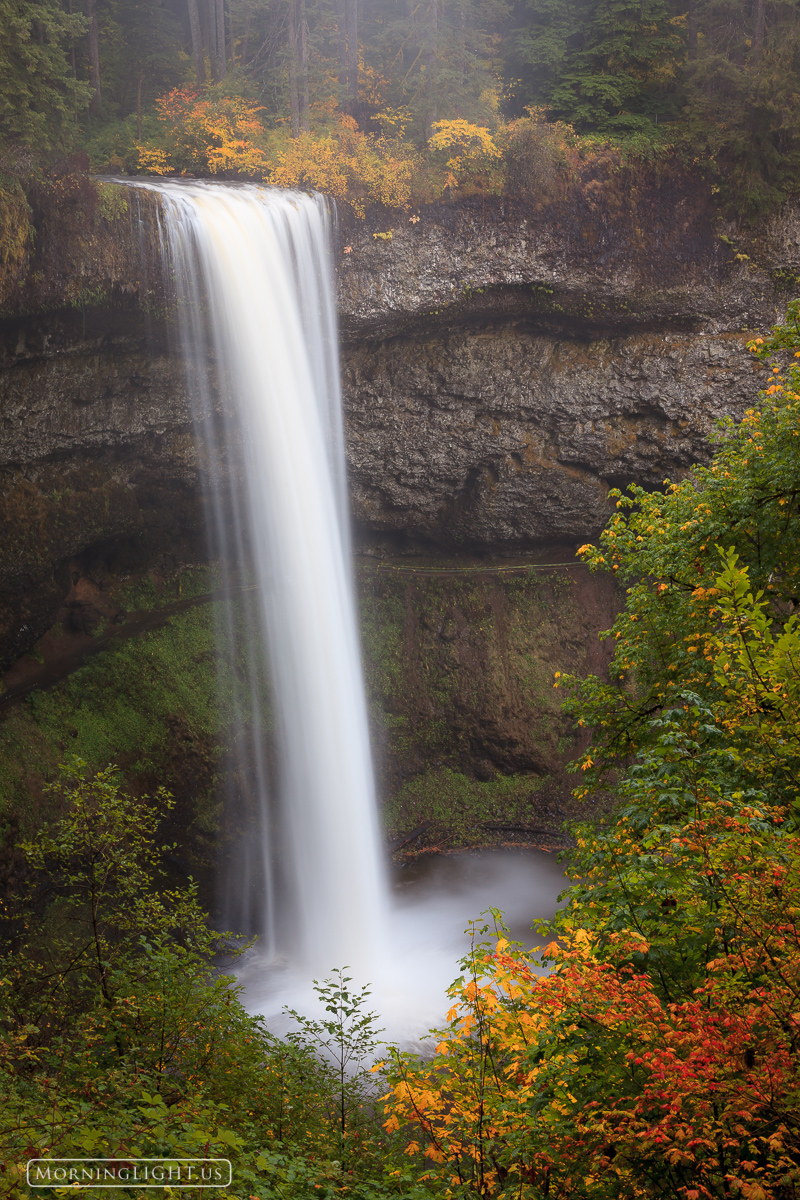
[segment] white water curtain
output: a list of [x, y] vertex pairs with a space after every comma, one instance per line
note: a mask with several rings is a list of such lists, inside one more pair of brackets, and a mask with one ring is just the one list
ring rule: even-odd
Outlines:
[[[248, 782], [259, 796], [258, 812], [232, 886], [246, 888], [259, 878], [263, 909], [259, 923], [265, 948], [318, 973], [347, 964], [368, 979], [384, 937], [385, 896], [352, 579], [344, 464], [335, 301], [330, 255], [330, 216], [325, 198], [255, 186], [165, 182], [145, 185], [162, 195], [163, 249], [174, 277], [187, 370], [208, 469], [215, 542], [226, 558], [249, 557], [258, 599], [250, 608], [256, 623], [243, 657], [253, 667], [252, 703], [258, 710], [257, 657], [267, 645], [279, 758], [277, 806], [267, 794], [269, 770], [254, 738]], [[210, 383], [209, 353], [219, 384]], [[240, 461], [245, 469], [231, 486]]]

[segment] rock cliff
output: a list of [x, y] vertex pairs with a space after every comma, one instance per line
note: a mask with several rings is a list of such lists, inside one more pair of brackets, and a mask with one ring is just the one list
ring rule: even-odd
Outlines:
[[739, 414], [757, 390], [745, 344], [749, 332], [770, 326], [785, 304], [780, 288], [795, 285], [800, 229], [796, 212], [786, 212], [756, 239], [719, 226], [700, 192], [686, 185], [641, 186], [614, 210], [591, 181], [569, 206], [475, 201], [414, 214], [388, 229], [376, 219], [344, 231], [340, 275], [340, 308], [345, 339], [344, 376], [354, 508], [365, 529], [441, 545], [499, 549], [583, 540], [596, 534], [607, 516], [607, 488], [634, 481], [653, 487], [708, 455], [707, 437], [720, 417]]
[[[720, 226], [697, 188], [654, 180], [623, 199], [590, 181], [569, 206], [479, 199], [342, 224], [337, 246], [346, 422], [353, 508], [361, 543], [379, 550], [525, 552], [593, 537], [607, 516], [607, 488], [634, 480], [652, 487], [708, 455], [707, 435], [721, 416], [740, 413], [758, 387], [744, 341], [778, 316], [800, 263], [800, 222], [795, 211], [784, 213], [754, 239]], [[54, 619], [68, 585], [69, 563], [104, 554], [106, 561], [169, 564], [202, 552], [202, 518], [197, 481], [203, 467], [203, 429], [193, 429], [181, 366], [169, 345], [169, 306], [158, 271], [152, 200], [105, 186], [93, 209], [84, 195], [43, 226], [27, 261], [0, 296], [0, 642], [6, 664], [30, 647]]]

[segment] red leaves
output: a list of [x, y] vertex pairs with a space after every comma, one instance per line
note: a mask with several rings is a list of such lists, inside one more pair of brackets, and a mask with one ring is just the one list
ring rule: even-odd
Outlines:
[[[731, 1195], [757, 1200], [778, 1200], [788, 1186], [800, 1184], [800, 1082], [796, 1052], [800, 1039], [800, 913], [793, 898], [800, 892], [800, 838], [764, 830], [764, 813], [705, 797], [702, 818], [688, 823], [671, 847], [688, 846], [714, 884], [715, 917], [724, 933], [694, 992], [670, 1003], [664, 996], [657, 973], [635, 968], [632, 962], [647, 964], [651, 946], [637, 935], [606, 933], [603, 941], [583, 928], [545, 951], [555, 966], [549, 977], [536, 977], [529, 955], [501, 940], [494, 953], [475, 950], [473, 980], [462, 989], [453, 1012], [456, 1032], [445, 1033], [447, 1054], [438, 1054], [435, 1068], [406, 1073], [389, 1106], [402, 1122], [414, 1116], [408, 1097], [416, 1098], [415, 1136], [431, 1139], [427, 1150], [416, 1143], [412, 1153], [426, 1153], [449, 1171], [455, 1161], [502, 1171], [560, 1198], [671, 1195], [691, 1200]], [[680, 907], [690, 920], [692, 910], [683, 896]]]

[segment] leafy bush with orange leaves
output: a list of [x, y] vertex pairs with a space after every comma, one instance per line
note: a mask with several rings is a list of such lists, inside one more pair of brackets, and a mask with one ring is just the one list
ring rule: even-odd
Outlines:
[[164, 144], [145, 143], [138, 147], [140, 168], [145, 172], [158, 175], [177, 172], [217, 175], [228, 177], [261, 178], [268, 167], [265, 151], [266, 138], [258, 107], [238, 96], [226, 95], [216, 98], [195, 89], [175, 89], [156, 102], [158, 116], [164, 128]]
[[358, 216], [363, 216], [367, 204], [379, 204], [387, 207], [407, 209], [411, 203], [412, 187], [418, 156], [411, 148], [398, 141], [375, 137], [360, 131], [354, 119], [345, 115], [333, 128], [324, 133], [301, 133], [299, 137], [286, 140], [277, 151], [268, 176], [269, 182], [283, 187], [308, 187], [328, 193], [341, 202], [348, 202]]
[[367, 204], [408, 209], [418, 156], [412, 148], [397, 141], [360, 132], [354, 119], [346, 115], [320, 132], [304, 132], [294, 139], [284, 132], [268, 134], [260, 121], [258, 108], [237, 96], [214, 98], [213, 94], [178, 88], [156, 102], [164, 131], [163, 141], [138, 146], [139, 169], [150, 174], [186, 173], [218, 175], [227, 178], [253, 178], [282, 187], [309, 188], [325, 192], [363, 216]]
[[[431, 1060], [396, 1052], [387, 1068], [392, 1089], [384, 1101], [389, 1131], [407, 1130], [407, 1154], [419, 1162], [420, 1178], [437, 1184], [445, 1195], [564, 1200], [669, 1197], [697, 1200], [737, 1195], [752, 1200], [782, 1200], [800, 1188], [800, 1072], [797, 1053], [800, 1041], [800, 838], [783, 832], [780, 813], [734, 801], [711, 788], [702, 791], [694, 816], [663, 839], [670, 852], [672, 884], [680, 869], [698, 883], [672, 895], [673, 932], [703, 933], [707, 960], [689, 981], [678, 941], [666, 955], [662, 929], [646, 915], [623, 930], [575, 928], [575, 921], [593, 917], [585, 888], [560, 926], [561, 938], [538, 955], [505, 940], [475, 944], [451, 993], [455, 1002]], [[618, 857], [630, 874], [634, 852], [619, 837]]]
[[[408, 210], [410, 206], [470, 195], [499, 195], [505, 191], [542, 205], [581, 196], [586, 174], [598, 169], [606, 184], [624, 165], [619, 149], [578, 136], [572, 128], [561, 123], [547, 123], [544, 112], [532, 110], [529, 116], [506, 124], [499, 120], [494, 131], [460, 118], [435, 122], [427, 146], [421, 150], [404, 137], [407, 109], [383, 109], [379, 116], [384, 131], [381, 135], [361, 129], [353, 117], [328, 105], [315, 108], [315, 127], [293, 138], [286, 127], [266, 128], [260, 107], [216, 85], [205, 88], [175, 89], [155, 102], [162, 134], [138, 143], [132, 156], [141, 172], [158, 175], [184, 173], [238, 179], [254, 179], [282, 187], [309, 188], [326, 192], [361, 218], [369, 205]], [[117, 168], [128, 159], [117, 148], [111, 157]]]
[[583, 680], [572, 708], [596, 736], [580, 763], [583, 794], [602, 783], [613, 788], [621, 805], [613, 823], [576, 827], [571, 890], [554, 926], [558, 939], [537, 956], [501, 941], [475, 945], [452, 992], [455, 1004], [432, 1061], [397, 1053], [389, 1064], [388, 1127], [406, 1131], [408, 1154], [445, 1195], [528, 1199], [611, 1200], [621, 1198], [787, 1200], [800, 1194], [800, 676], [800, 616], [796, 597], [800, 555], [800, 301], [793, 301], [786, 324], [751, 345], [758, 361], [771, 366], [769, 384], [738, 426], [726, 425], [714, 461], [660, 495], [632, 488], [596, 546], [582, 550], [594, 567], [615, 572], [629, 583], [626, 606], [611, 631], [617, 646], [608, 680]]

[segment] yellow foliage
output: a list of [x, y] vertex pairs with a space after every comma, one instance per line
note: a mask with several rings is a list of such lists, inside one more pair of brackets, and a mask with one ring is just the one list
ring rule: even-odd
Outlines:
[[137, 146], [140, 171], [155, 175], [177, 173], [258, 179], [276, 186], [322, 190], [363, 218], [368, 205], [405, 210], [455, 194], [535, 193], [541, 202], [555, 197], [562, 183], [582, 179], [588, 153], [616, 163], [608, 148], [589, 150], [570, 126], [545, 121], [545, 113], [530, 109], [530, 116], [507, 124], [498, 118], [495, 130], [460, 119], [435, 121], [426, 151], [423, 155], [404, 136], [413, 116], [407, 107], [388, 105], [381, 73], [360, 64], [361, 93], [374, 104], [383, 132], [380, 136], [362, 131], [351, 115], [336, 112], [338, 83], [332, 70], [323, 73], [311, 110], [314, 129], [291, 138], [287, 130], [266, 130], [258, 107], [238, 96], [220, 96], [218, 86], [205, 89], [175, 89], [155, 102], [164, 134]]
[[190, 89], [175, 89], [157, 101], [158, 116], [165, 129], [164, 144], [146, 143], [138, 146], [140, 168], [152, 174], [189, 170], [214, 175], [262, 177], [268, 165], [262, 145], [265, 135], [259, 116], [260, 108], [237, 96], [213, 98]]
[[432, 1162], [458, 1168], [459, 1174], [452, 1176], [453, 1191], [444, 1181], [450, 1176], [438, 1173], [430, 1175], [444, 1185], [444, 1196], [459, 1195], [468, 1176], [479, 1195], [496, 1195], [500, 1179], [490, 1151], [500, 1138], [513, 1135], [518, 1108], [508, 1108], [509, 1099], [524, 1107], [534, 1085], [536, 1071], [522, 1066], [533, 1028], [541, 1019], [531, 1002], [538, 976], [530, 970], [531, 958], [501, 936], [493, 951], [475, 952], [473, 974], [450, 991], [456, 1003], [448, 1014], [449, 1027], [443, 1034], [433, 1059], [406, 1063], [402, 1054], [395, 1055], [393, 1072], [396, 1085], [385, 1099], [386, 1129], [392, 1132], [405, 1127], [413, 1138], [405, 1147], [408, 1154], [420, 1153], [419, 1131], [424, 1134], [424, 1156]]
[[477, 126], [461, 119], [435, 122], [432, 127], [435, 131], [429, 142], [429, 148], [432, 152], [443, 150], [451, 151], [451, 156], [448, 160], [448, 165], [457, 170], [467, 158], [474, 159], [482, 158], [495, 159], [500, 158], [500, 152], [495, 143], [488, 128]]
[[171, 171], [168, 152], [163, 148], [145, 144], [137, 144], [138, 158], [138, 165], [143, 172], [150, 175], [164, 175]]
[[291, 139], [284, 150], [278, 153], [277, 162], [270, 167], [269, 181], [277, 186], [301, 188], [306, 187], [324, 192], [341, 201], [347, 194], [349, 180], [345, 162], [341, 159], [339, 142], [332, 137], [318, 137], [311, 133], [301, 133], [299, 137]]
[[277, 155], [277, 160], [269, 172], [269, 181], [277, 186], [290, 187], [305, 187], [325, 192], [340, 201], [350, 203], [357, 216], [363, 216], [367, 202], [389, 207], [408, 209], [411, 199], [411, 187], [415, 164], [414, 155], [382, 139], [377, 139], [360, 131], [352, 117], [344, 116], [334, 130], [325, 134], [305, 133], [288, 141]]
[[9, 187], [0, 187], [0, 274], [11, 276], [24, 262], [29, 246], [33, 240], [33, 230], [30, 220], [30, 210], [22, 188], [17, 185]]
[[428, 144], [432, 160], [443, 164], [445, 173], [442, 182], [443, 189], [453, 190], [466, 183], [477, 185], [484, 189], [496, 190], [502, 179], [502, 154], [488, 128], [475, 125], [463, 119], [435, 122], [432, 127], [434, 132]]

